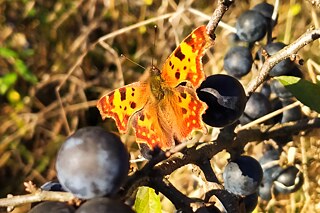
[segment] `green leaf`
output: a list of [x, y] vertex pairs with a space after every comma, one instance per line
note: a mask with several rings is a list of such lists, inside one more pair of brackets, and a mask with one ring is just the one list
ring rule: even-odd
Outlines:
[[[19, 59], [19, 55], [14, 51], [8, 48], [0, 47], [0, 57], [9, 58], [13, 58], [13, 65], [16, 71], [20, 74], [23, 79], [27, 81], [32, 83], [36, 83], [37, 81], [37, 80], [36, 76], [32, 74], [23, 60]], [[30, 54], [34, 54], [31, 52], [27, 53]]]
[[17, 79], [17, 74], [13, 72], [14, 73], [8, 73], [4, 75], [1, 77], [0, 78], [0, 93], [1, 95], [5, 94], [10, 87], [15, 84], [15, 83]]
[[37, 81], [37, 80], [36, 76], [31, 73], [24, 62], [22, 60], [18, 59], [17, 58], [14, 64], [14, 66], [17, 72], [21, 75], [23, 79], [32, 83], [36, 83]]
[[159, 195], [156, 194], [154, 189], [147, 187], [139, 187], [136, 197], [134, 208], [137, 213], [161, 213], [161, 206], [160, 199]]
[[291, 76], [281, 76], [275, 78], [280, 81], [297, 99], [305, 105], [316, 111], [320, 114], [320, 85], [316, 84], [300, 78]]
[[0, 47], [0, 56], [4, 57], [5, 58], [12, 58], [10, 57], [17, 58], [18, 56], [18, 54], [14, 51], [8, 48], [2, 47]]

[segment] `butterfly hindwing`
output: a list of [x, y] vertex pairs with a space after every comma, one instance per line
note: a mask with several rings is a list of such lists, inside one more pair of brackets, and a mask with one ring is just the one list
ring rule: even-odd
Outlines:
[[159, 116], [159, 110], [158, 106], [155, 106], [151, 104], [147, 104], [144, 109], [138, 112], [133, 118], [132, 125], [136, 135], [136, 140], [139, 144], [144, 143], [148, 145], [152, 149], [157, 146], [163, 149], [171, 148], [174, 144], [173, 136], [172, 135], [172, 131], [166, 131], [165, 124], [161, 122], [163, 121], [161, 116]]
[[202, 115], [205, 111], [207, 109], [207, 105], [203, 102], [199, 100], [199, 99], [195, 93], [191, 88], [183, 86], [179, 86], [173, 90], [173, 95], [167, 99], [167, 103], [171, 105], [176, 118], [175, 123], [172, 128], [176, 138], [180, 140], [187, 138], [191, 134], [193, 130], [206, 130], [203, 124], [202, 119]]

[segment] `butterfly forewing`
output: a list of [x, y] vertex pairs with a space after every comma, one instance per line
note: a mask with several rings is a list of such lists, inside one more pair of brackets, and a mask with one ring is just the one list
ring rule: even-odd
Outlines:
[[125, 133], [128, 128], [128, 123], [132, 115], [142, 109], [146, 103], [150, 94], [147, 84], [145, 83], [136, 82], [120, 88], [113, 91], [101, 97], [97, 104], [97, 106], [103, 119], [110, 117], [114, 119], [118, 128], [121, 133]]
[[189, 81], [196, 89], [204, 79], [204, 75], [203, 68], [201, 60], [204, 54], [206, 49], [213, 45], [213, 41], [206, 32], [206, 26], [200, 26], [193, 31], [190, 35], [188, 35], [166, 60], [163, 66], [161, 76], [165, 81], [167, 85], [173, 88], [180, 84], [182, 82]]

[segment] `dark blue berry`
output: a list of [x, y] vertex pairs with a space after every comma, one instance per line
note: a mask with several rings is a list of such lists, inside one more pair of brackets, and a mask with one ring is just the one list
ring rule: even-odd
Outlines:
[[110, 213], [134, 213], [134, 212], [131, 208], [120, 201], [118, 200], [112, 200], [108, 198], [95, 198], [86, 202], [80, 206], [81, 207], [77, 209], [76, 213]]
[[232, 77], [227, 75], [218, 74], [216, 75], [212, 75], [206, 78], [197, 90], [197, 94], [200, 100], [204, 101], [208, 106], [208, 108], [202, 117], [204, 122], [209, 125], [215, 127], [221, 127], [229, 125], [236, 121], [240, 117], [243, 112], [247, 98], [246, 97], [244, 89], [240, 82], [236, 79]]
[[249, 156], [241, 156], [236, 159], [229, 162], [226, 166], [223, 173], [224, 185], [225, 189], [230, 192], [234, 194], [244, 196], [252, 194], [256, 192], [261, 181], [262, 181], [263, 173], [262, 169], [258, 161], [253, 158]]
[[268, 99], [270, 97], [271, 93], [271, 88], [269, 83], [264, 83], [262, 86], [261, 91], [260, 89], [260, 93], [261, 93], [267, 97]]
[[55, 181], [50, 181], [46, 183], [41, 186], [40, 188], [45, 191], [58, 191], [62, 192], [65, 191], [60, 183]]
[[278, 150], [271, 148], [273, 149], [268, 150], [264, 152], [262, 157], [259, 160], [259, 162], [262, 166], [263, 168], [264, 165], [274, 161], [278, 161], [280, 158], [280, 154]]
[[251, 9], [255, 11], [256, 11], [262, 14], [266, 19], [267, 25], [268, 23], [268, 30], [272, 30], [272, 29], [276, 24], [278, 20], [278, 16], [277, 15], [275, 20], [272, 20], [273, 10], [274, 10], [274, 6], [265, 2], [261, 2], [263, 3], [258, 4]]
[[274, 184], [275, 193], [279, 193], [286, 194], [292, 193], [300, 189], [303, 183], [303, 175], [296, 166], [289, 166], [282, 171], [275, 181]]
[[258, 191], [259, 197], [261, 197], [261, 199], [269, 201], [270, 199], [271, 201], [272, 195], [272, 191], [273, 181], [271, 180], [265, 179], [267, 180], [263, 180], [260, 185]]
[[255, 208], [257, 206], [258, 200], [258, 193], [253, 193], [253, 194], [245, 196], [243, 199], [244, 205], [245, 203], [245, 208], [246, 212], [252, 212]]
[[[301, 119], [302, 117], [302, 113], [300, 105], [295, 107], [290, 109], [283, 112], [282, 115], [281, 123], [284, 123], [293, 121], [297, 121]], [[288, 106], [289, 105], [295, 102], [291, 99], [284, 99], [286, 100], [282, 100], [282, 107]]]
[[253, 92], [249, 99], [247, 103], [243, 114], [240, 118], [240, 123], [243, 125], [248, 123], [265, 115], [271, 112], [271, 104], [268, 98], [261, 93], [255, 92]]
[[[288, 73], [294, 68], [295, 64], [294, 62], [289, 59], [291, 58], [288, 58], [284, 60], [275, 65], [271, 70], [269, 74], [271, 76], [278, 76], [285, 75]], [[268, 55], [272, 56], [273, 55], [286, 46], [287, 45], [281, 42], [273, 42], [275, 43], [270, 43], [265, 46], [264, 49], [267, 51]], [[264, 62], [264, 57], [262, 59]]]
[[279, 98], [284, 99], [288, 99], [292, 97], [293, 97], [292, 93], [281, 84], [278, 80], [274, 79], [272, 81], [271, 79], [270, 85], [271, 91], [275, 93]]
[[68, 138], [60, 148], [57, 158], [56, 166], [58, 179], [64, 189], [72, 193], [76, 196], [83, 199], [89, 199], [91, 198], [111, 195], [117, 192], [127, 176], [129, 168], [129, 156], [125, 147], [118, 136], [111, 133], [107, 132], [100, 127], [86, 127], [81, 129], [80, 129]]
[[265, 17], [269, 19], [273, 18], [272, 17], [273, 12], [274, 8], [274, 6], [266, 2], [262, 2], [262, 3], [256, 5], [251, 9], [260, 13]]
[[241, 46], [236, 46], [231, 48], [230, 48], [224, 58], [224, 68], [228, 74], [235, 77], [240, 78], [248, 74], [251, 69], [251, 68], [253, 61], [251, 53], [249, 49], [245, 47]]
[[266, 34], [267, 30], [267, 22], [265, 17], [260, 13], [256, 11], [250, 10], [243, 12], [237, 19], [236, 26], [237, 34], [241, 40], [248, 42], [253, 42], [261, 40]]
[[75, 208], [65, 203], [59, 202], [49, 201], [45, 201], [47, 202], [43, 202], [33, 207], [28, 213], [71, 213], [75, 212]]

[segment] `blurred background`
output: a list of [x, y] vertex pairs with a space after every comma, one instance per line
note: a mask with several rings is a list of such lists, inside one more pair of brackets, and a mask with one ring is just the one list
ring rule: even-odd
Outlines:
[[[92, 125], [100, 125], [111, 131], [118, 131], [112, 119], [103, 122], [95, 106], [96, 100], [105, 93], [118, 87], [138, 80], [144, 74], [144, 69], [124, 58], [121, 54], [144, 67], [150, 66], [152, 61], [160, 69], [163, 62], [185, 36], [198, 26], [207, 23], [206, 15], [210, 16], [216, 6], [216, 1], [198, 0], [188, 0], [184, 1], [170, 0], [159, 1], [147, 0], [128, 1], [124, 0], [79, 0], [69, 1], [19, 0], [13, 1], [5, 0], [0, 2], [0, 157], [0, 197], [5, 197], [9, 194], [25, 194], [23, 182], [31, 180], [39, 186], [44, 183], [55, 178], [55, 156], [61, 144], [69, 134], [82, 127]], [[320, 210], [320, 147], [320, 135], [317, 129], [297, 136], [286, 146], [296, 148], [294, 159], [298, 162], [305, 162], [304, 170], [306, 179], [303, 188], [296, 193], [273, 200], [271, 204], [261, 202], [258, 207], [261, 211], [268, 206], [269, 212], [281, 212], [285, 209], [292, 212]], [[288, 0], [280, 2], [278, 23], [273, 31], [273, 35], [277, 40], [288, 44], [295, 40], [312, 26], [319, 27], [320, 9], [312, 6], [309, 1]], [[224, 28], [217, 28], [215, 45], [203, 59], [206, 74], [226, 73], [223, 69], [223, 58], [230, 45], [230, 31]], [[312, 65], [303, 64], [300, 68], [308, 80], [320, 74], [320, 45], [319, 40], [301, 49], [299, 54], [305, 61], [312, 60]], [[262, 1], [236, 1], [223, 18], [224, 22], [234, 27], [237, 18], [242, 12]], [[184, 186], [176, 186], [188, 194], [194, 193], [192, 173], [189, 168], [185, 168], [172, 175], [178, 185], [184, 180]], [[121, 137], [131, 152], [132, 158], [136, 158], [139, 154], [132, 132]], [[228, 153], [220, 153], [212, 160], [219, 178], [228, 157]], [[252, 149], [253, 144], [249, 144], [246, 150], [249, 154], [262, 155], [256, 150]], [[244, 86], [257, 73], [253, 72], [241, 80]], [[284, 165], [287, 161], [287, 156], [285, 152], [281, 157]], [[157, 32], [154, 31], [153, 25], [159, 26]], [[152, 18], [152, 22], [143, 22]], [[319, 116], [312, 112], [310, 116]], [[102, 37], [104, 42], [98, 42]]]

